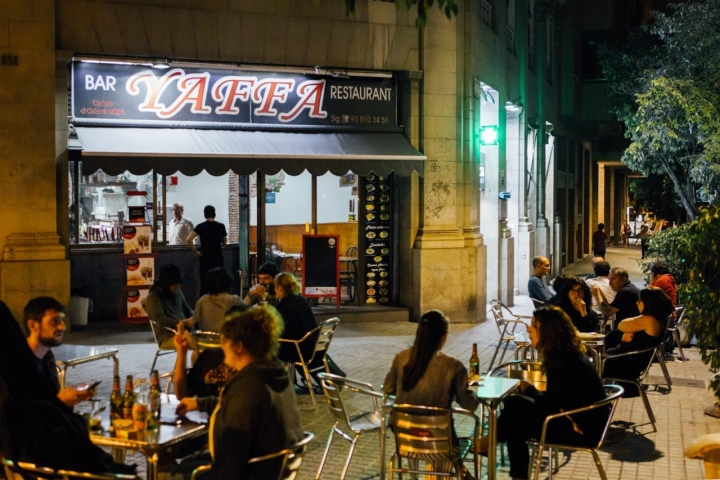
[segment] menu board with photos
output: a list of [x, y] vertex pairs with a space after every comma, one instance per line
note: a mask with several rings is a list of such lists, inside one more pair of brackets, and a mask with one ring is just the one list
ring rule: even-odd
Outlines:
[[363, 251], [359, 252], [360, 258], [364, 258], [365, 276], [360, 286], [365, 292], [365, 304], [387, 304], [391, 302], [392, 296], [392, 230], [392, 196], [391, 179], [386, 176], [380, 176], [372, 173], [366, 176], [363, 195], [365, 230]]
[[140, 258], [136, 257], [125, 258], [127, 280], [126, 284], [129, 286], [148, 286], [152, 285], [154, 278], [154, 258], [150, 257], [144, 257]]
[[146, 302], [149, 291], [148, 289], [133, 289], [125, 291], [127, 307], [127, 315], [129, 319], [138, 319], [147, 318], [148, 316], [146, 309]]
[[152, 253], [152, 227], [146, 224], [132, 226], [127, 224], [123, 228], [123, 262], [126, 274], [126, 284], [123, 288], [127, 307], [127, 316], [122, 320], [129, 323], [136, 323], [142, 321], [148, 317], [145, 307], [145, 300], [154, 279], [154, 267], [155, 257]]
[[151, 253], [151, 238], [152, 230], [150, 225], [126, 226], [123, 229], [124, 254], [128, 255], [147, 254]]

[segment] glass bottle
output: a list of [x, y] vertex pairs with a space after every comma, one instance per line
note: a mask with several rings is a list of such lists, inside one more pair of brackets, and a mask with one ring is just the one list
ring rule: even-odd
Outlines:
[[151, 384], [148, 398], [147, 429], [152, 430], [157, 429], [160, 421], [161, 395], [159, 379], [159, 374], [157, 370], [154, 370], [151, 379]]
[[480, 363], [477, 351], [477, 343], [473, 343], [472, 353], [471, 357], [469, 361], [469, 381], [476, 381], [480, 379], [480, 374], [479, 363]]
[[117, 419], [123, 417], [123, 395], [121, 391], [120, 382], [120, 375], [115, 375], [113, 379], [113, 390], [110, 398], [111, 408], [111, 419]]
[[133, 406], [137, 400], [137, 396], [134, 391], [134, 384], [132, 375], [128, 375], [126, 381], [126, 385], [123, 400], [122, 414], [122, 418], [132, 420], [132, 412]]

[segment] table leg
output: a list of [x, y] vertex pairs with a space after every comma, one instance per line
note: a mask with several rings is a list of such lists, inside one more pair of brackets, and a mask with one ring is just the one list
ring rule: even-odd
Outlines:
[[111, 451], [112, 456], [115, 463], [123, 464], [125, 461], [125, 449], [121, 448], [112, 448]]
[[497, 421], [496, 406], [493, 402], [486, 404], [489, 411], [488, 424], [488, 457], [487, 480], [496, 480], [497, 444]]
[[157, 480], [159, 475], [158, 466], [158, 456], [156, 452], [151, 455], [147, 456], [147, 465], [146, 480]]

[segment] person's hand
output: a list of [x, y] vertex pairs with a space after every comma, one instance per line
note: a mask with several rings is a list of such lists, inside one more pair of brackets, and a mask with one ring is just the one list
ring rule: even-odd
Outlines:
[[78, 384], [66, 388], [59, 392], [57, 396], [63, 403], [69, 407], [72, 407], [79, 403], [92, 397], [93, 390], [89, 389], [89, 384]]
[[527, 388], [528, 387], [532, 385], [528, 382], [524, 380], [522, 381], [521, 382], [519, 388], [520, 392], [524, 394]]
[[583, 318], [587, 315], [587, 311], [585, 302], [581, 298], [577, 297], [572, 301], [572, 305], [574, 309], [580, 313]]
[[594, 284], [590, 286], [591, 294], [594, 296], [599, 297], [600, 293], [599, 287], [596, 285]]
[[193, 252], [196, 258], [198, 258], [198, 259], [202, 257], [202, 252], [201, 254], [198, 250], [194, 250]]
[[173, 341], [175, 349], [179, 354], [186, 353], [189, 348], [189, 337], [187, 333], [183, 331], [182, 335], [178, 330], [178, 334], [173, 337]]
[[634, 335], [635, 334], [627, 332], [629, 333], [624, 333], [621, 340], [624, 343], [628, 343], [632, 341], [634, 337]]
[[179, 404], [177, 405], [175, 413], [179, 416], [183, 416], [190, 411], [194, 411], [198, 410], [198, 403], [196, 397], [186, 397], [181, 399]]
[[262, 298], [264, 298], [266, 294], [266, 289], [264, 285], [259, 284], [257, 285], [256, 285], [250, 289], [249, 294], [253, 294], [258, 295]]

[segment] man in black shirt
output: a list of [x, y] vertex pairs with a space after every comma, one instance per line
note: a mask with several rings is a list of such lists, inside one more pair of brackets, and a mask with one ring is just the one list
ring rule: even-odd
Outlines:
[[628, 274], [626, 270], [620, 267], [615, 267], [610, 271], [609, 280], [611, 289], [617, 293], [615, 297], [610, 303], [602, 291], [597, 285], [592, 285], [591, 290], [592, 294], [597, 298], [599, 307], [602, 313], [608, 318], [615, 314], [615, 320], [613, 324], [613, 329], [617, 329], [617, 326], [622, 320], [640, 315], [637, 304], [640, 294], [639, 289], [630, 282]]
[[[201, 286], [200, 291], [201, 296], [207, 293], [206, 278], [207, 272], [213, 268], [220, 267], [224, 267], [224, 262], [222, 254], [222, 246], [227, 244], [227, 232], [224, 224], [215, 221], [216, 214], [214, 206], [209, 205], [204, 208], [204, 215], [206, 221], [198, 224], [188, 238], [187, 242], [193, 252], [199, 261], [200, 269], [200, 282]], [[194, 238], [200, 237], [200, 251], [197, 250], [194, 244]]]
[[86, 384], [72, 386], [61, 390], [54, 356], [51, 348], [61, 344], [66, 327], [64, 321], [64, 306], [52, 297], [36, 297], [27, 304], [23, 312], [25, 325], [27, 330], [27, 343], [34, 355], [38, 372], [56, 394], [61, 401], [70, 407], [92, 396], [92, 392]]

